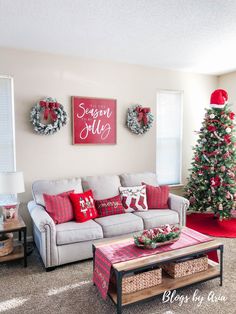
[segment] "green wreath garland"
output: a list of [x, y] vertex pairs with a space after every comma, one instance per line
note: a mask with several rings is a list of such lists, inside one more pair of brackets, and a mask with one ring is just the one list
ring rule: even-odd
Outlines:
[[127, 115], [127, 119], [126, 124], [130, 131], [138, 135], [146, 133], [152, 126], [154, 119], [154, 117], [149, 108], [143, 108], [143, 107], [139, 105], [135, 105], [129, 108], [128, 107]]
[[[62, 105], [58, 103], [56, 99], [51, 97], [48, 97], [40, 101], [34, 106], [32, 108], [30, 114], [30, 121], [34, 127], [34, 131], [39, 134], [44, 135], [50, 135], [55, 133], [60, 130], [62, 126], [64, 126], [67, 122], [67, 114], [64, 109]], [[44, 115], [44, 119], [46, 120], [50, 117], [51, 117], [52, 123], [45, 124], [41, 122], [42, 118], [42, 114]]]

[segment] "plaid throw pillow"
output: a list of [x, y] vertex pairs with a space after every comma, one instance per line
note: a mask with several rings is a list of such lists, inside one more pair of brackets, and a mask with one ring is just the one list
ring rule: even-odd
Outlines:
[[117, 195], [117, 196], [110, 198], [102, 200], [95, 200], [95, 204], [99, 217], [103, 217], [111, 215], [121, 214], [125, 213], [124, 209], [122, 205], [120, 195]]
[[[169, 208], [168, 204], [169, 192], [169, 186], [165, 185], [166, 186], [157, 186], [157, 187], [149, 185], [146, 184], [147, 202], [149, 210], [150, 209], [167, 209]], [[144, 184], [146, 183], [141, 183]]]
[[55, 224], [59, 224], [64, 223], [70, 221], [74, 219], [73, 208], [69, 196], [70, 193], [74, 192], [73, 190], [71, 191], [65, 192], [55, 195], [53, 195], [43, 194], [43, 196], [47, 213], [49, 214], [55, 223]]

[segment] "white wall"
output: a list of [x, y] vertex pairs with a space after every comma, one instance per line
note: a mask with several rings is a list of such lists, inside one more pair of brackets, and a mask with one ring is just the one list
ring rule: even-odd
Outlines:
[[229, 98], [229, 103], [232, 104], [232, 109], [235, 113], [236, 111], [236, 72], [232, 72], [224, 75], [219, 76], [218, 81], [218, 88], [224, 89], [228, 92]]
[[[126, 111], [129, 106], [136, 103], [151, 107], [152, 111], [158, 119], [158, 111], [156, 114], [156, 94], [158, 89], [184, 90], [183, 143], [183, 176], [185, 180], [192, 156], [191, 146], [195, 143], [196, 137], [193, 131], [199, 129], [203, 116], [203, 109], [209, 102], [210, 93], [217, 87], [217, 77], [165, 70], [149, 67], [130, 65], [121, 63], [105, 62], [87, 59], [9, 49], [0, 49], [0, 74], [8, 74], [14, 76], [15, 94], [16, 140], [16, 149], [17, 169], [24, 171], [26, 186], [26, 192], [21, 198], [26, 203], [31, 197], [31, 185], [34, 180], [48, 178], [57, 178], [88, 175], [146, 171], [155, 171], [155, 126], [144, 136], [133, 135], [125, 126]], [[71, 113], [71, 97], [74, 95], [110, 98], [117, 98], [117, 145], [108, 145], [72, 146]], [[59, 102], [63, 104], [70, 118], [70, 122], [57, 133], [51, 136], [42, 136], [35, 134], [29, 121], [30, 108], [38, 101], [45, 96], [56, 97]]]

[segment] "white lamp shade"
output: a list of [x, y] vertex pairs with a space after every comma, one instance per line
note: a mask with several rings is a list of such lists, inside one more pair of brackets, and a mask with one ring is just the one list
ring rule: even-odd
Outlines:
[[21, 193], [25, 191], [23, 173], [21, 172], [0, 172], [0, 194], [14, 194]]

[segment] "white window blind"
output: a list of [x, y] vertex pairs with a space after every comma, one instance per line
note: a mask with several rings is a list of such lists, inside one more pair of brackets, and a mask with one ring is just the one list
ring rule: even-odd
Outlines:
[[15, 139], [14, 128], [14, 116], [13, 93], [13, 80], [11, 77], [1, 76], [0, 74], [0, 172], [11, 171], [15, 171], [15, 142], [14, 137]]
[[157, 95], [157, 135], [156, 158], [156, 171], [158, 176], [158, 180], [159, 184], [164, 184], [173, 185], [181, 183], [181, 172], [182, 158], [181, 154], [182, 148], [182, 103], [183, 93], [180, 91], [174, 91], [160, 90]]
[[[16, 170], [15, 163], [15, 136], [14, 115], [14, 110], [13, 87], [13, 78], [6, 76], [0, 76], [0, 172], [10, 172]], [[13, 196], [7, 195], [0, 195], [0, 205], [8, 204], [6, 203]]]

